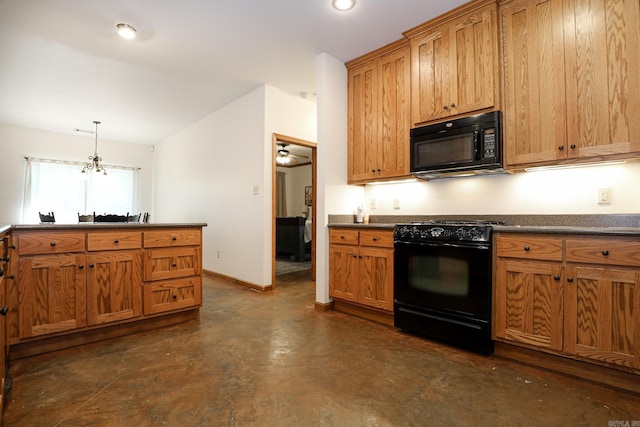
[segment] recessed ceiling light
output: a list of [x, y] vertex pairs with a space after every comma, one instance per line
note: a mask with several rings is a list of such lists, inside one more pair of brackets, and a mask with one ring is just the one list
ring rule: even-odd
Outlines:
[[136, 36], [137, 30], [133, 27], [130, 25], [123, 23], [118, 23], [116, 26], [118, 35], [123, 38], [129, 40], [134, 39]]
[[332, 0], [332, 6], [337, 10], [342, 11], [346, 11], [351, 9], [355, 6], [356, 0]]

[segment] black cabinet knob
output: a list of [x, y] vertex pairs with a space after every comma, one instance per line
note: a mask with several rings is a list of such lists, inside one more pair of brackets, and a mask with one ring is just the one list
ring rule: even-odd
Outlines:
[[117, 240], [116, 238], [114, 241], [114, 244], [118, 244], [119, 242], [118, 238]]
[[576, 144], [571, 144], [570, 147], [571, 149], [575, 149], [576, 148]]
[[455, 103], [451, 103], [450, 105], [453, 109], [454, 107], [455, 109], [456, 105]]
[[4, 307], [0, 308], [0, 315], [5, 316], [6, 316], [6, 315], [8, 311], [8, 306], [5, 305]]
[[84, 265], [79, 265], [78, 268], [80, 269], [84, 269]]
[[11, 260], [10, 259], [9, 257], [2, 257], [4, 258], [0, 258], [0, 261], [7, 263]]
[[176, 266], [177, 268], [177, 264], [176, 263], [172, 263], [171, 266], [175, 268]]
[[3, 277], [4, 275], [4, 269], [2, 268], [0, 268], [0, 277]]
[[92, 263], [90, 264], [89, 265], [90, 268], [94, 268], [94, 264]]
[[564, 146], [562, 145], [561, 145], [557, 148], [561, 151], [564, 150]]
[[12, 249], [16, 249], [16, 247], [13, 243], [10, 247]]
[[573, 282], [573, 278], [572, 277], [568, 277], [567, 280], [567, 282], [571, 283]]
[[50, 246], [54, 247], [55, 245], [56, 247], [56, 242], [54, 241], [53, 240], [50, 244]]
[[609, 251], [605, 249], [605, 250], [602, 251], [602, 255], [604, 256], [608, 256], [609, 255]]
[[443, 104], [443, 109], [447, 110], [449, 107], [449, 106], [445, 104], [444, 106]]
[[560, 276], [556, 275], [553, 277], [555, 281], [559, 281], [560, 280]]
[[377, 241], [379, 239], [377, 237], [373, 237], [372, 239], [373, 241]]
[[172, 295], [173, 300], [176, 300], [177, 299], [177, 295], [173, 294], [175, 295]]
[[176, 241], [177, 239], [176, 235], [175, 237], [174, 235], [172, 238], [173, 241]]
[[12, 274], [8, 276], [7, 275], [7, 279], [13, 279], [16, 277]]
[[530, 247], [528, 246], [524, 246], [524, 250], [527, 251], [531, 250], [530, 249]]

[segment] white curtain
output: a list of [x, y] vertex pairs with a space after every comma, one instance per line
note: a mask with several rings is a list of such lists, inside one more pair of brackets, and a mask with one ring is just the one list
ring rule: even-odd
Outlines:
[[287, 217], [286, 189], [286, 173], [277, 171], [276, 174], [276, 217]]
[[54, 212], [57, 223], [78, 223], [78, 214], [93, 213], [136, 214], [139, 205], [138, 182], [138, 168], [105, 165], [108, 175], [98, 174], [92, 171], [81, 173], [84, 163], [44, 159], [26, 158], [26, 167], [22, 223], [39, 223], [38, 212]]

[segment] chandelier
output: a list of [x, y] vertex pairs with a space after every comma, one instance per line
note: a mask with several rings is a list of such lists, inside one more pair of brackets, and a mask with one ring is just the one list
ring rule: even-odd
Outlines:
[[87, 170], [93, 170], [97, 173], [103, 172], [103, 175], [107, 175], [106, 169], [104, 167], [101, 163], [102, 159], [98, 154], [97, 150], [98, 140], [98, 126], [101, 122], [97, 121], [93, 121], [96, 127], [95, 134], [95, 146], [94, 155], [88, 157], [89, 161], [82, 169], [82, 173], [86, 173]]

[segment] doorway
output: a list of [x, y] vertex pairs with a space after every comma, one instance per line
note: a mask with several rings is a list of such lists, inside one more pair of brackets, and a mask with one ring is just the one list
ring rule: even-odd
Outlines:
[[[308, 256], [311, 264], [310, 272], [311, 280], [315, 282], [316, 272], [316, 233], [315, 220], [316, 216], [317, 154], [317, 147], [316, 143], [289, 136], [274, 133], [272, 137], [273, 145], [272, 176], [272, 283], [275, 287], [277, 270], [276, 265], [277, 259], [289, 259], [292, 263], [301, 262], [306, 262]], [[287, 204], [279, 197], [277, 172], [283, 173], [291, 178], [285, 182], [291, 185], [287, 193], [295, 192]], [[310, 168], [310, 182], [306, 178], [291, 180], [295, 176], [308, 176], [303, 173], [297, 173]], [[286, 210], [281, 210], [283, 205], [287, 206]]]

